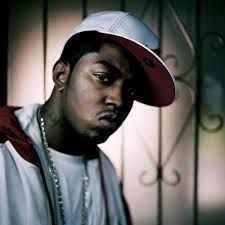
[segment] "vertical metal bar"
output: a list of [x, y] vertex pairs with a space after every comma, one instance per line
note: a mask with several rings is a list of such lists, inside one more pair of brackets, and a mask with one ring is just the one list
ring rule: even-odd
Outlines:
[[[125, 171], [124, 167], [125, 163], [125, 125], [123, 124], [121, 132], [121, 189], [123, 193], [123, 190], [124, 192], [123, 187], [125, 176]], [[126, 9], [125, 0], [121, 0], [120, 3], [120, 9], [121, 11], [125, 11]]]
[[125, 144], [124, 146], [125, 142], [125, 126], [123, 123], [121, 130], [121, 157], [120, 155], [121, 159], [120, 158], [121, 162], [120, 164], [121, 168], [121, 171], [120, 169], [121, 177], [121, 188], [122, 192], [124, 191], [123, 187], [124, 183], [124, 179], [125, 173], [124, 175], [125, 170], [124, 172], [125, 156]]
[[157, 170], [158, 176], [158, 182], [157, 199], [157, 206], [158, 210], [157, 213], [157, 223], [158, 225], [162, 225], [163, 223], [163, 209], [162, 205], [163, 199], [162, 182], [162, 147], [162, 110], [163, 109], [159, 108], [159, 134], [158, 132], [159, 138], [158, 155], [158, 166]]
[[125, 0], [121, 0], [120, 3], [120, 9], [121, 11], [125, 11], [126, 9], [126, 1]]
[[[126, 201], [124, 191], [125, 172], [125, 124], [123, 124], [121, 130], [121, 160], [120, 164], [121, 170], [121, 177], [120, 186], [123, 198], [123, 202], [126, 215], [127, 223], [131, 225], [132, 223], [132, 219], [131, 219], [129, 207]], [[120, 9], [121, 11], [125, 11], [125, 0], [121, 0], [120, 3]]]
[[83, 0], [82, 11], [82, 15], [83, 19], [87, 17], [87, 10], [88, 4], [88, 0]]
[[4, 9], [1, 13], [1, 21], [3, 21], [3, 24], [1, 28], [2, 31], [0, 35], [0, 53], [1, 51], [0, 58], [0, 105], [6, 105], [7, 103], [7, 77], [8, 51], [8, 35], [9, 17], [9, 6], [10, 4], [7, 0], [4, 5], [5, 5]]
[[201, 110], [201, 48], [200, 35], [201, 37], [200, 28], [201, 23], [200, 18], [200, 7], [201, 3], [200, 0], [197, 0], [196, 3], [195, 7], [196, 33], [196, 47], [197, 45], [196, 54], [196, 106], [195, 108], [196, 110], [195, 114], [196, 116], [195, 137], [194, 156], [194, 177], [193, 198], [193, 225], [198, 225], [199, 223], [199, 218], [198, 220], [199, 214], [199, 202], [198, 195], [199, 165], [199, 156], [200, 130]]
[[47, 93], [46, 86], [47, 88], [46, 81], [47, 83], [46, 72], [47, 56], [47, 38], [48, 22], [48, 0], [43, 0], [43, 61], [44, 77], [44, 86], [43, 84], [44, 101], [46, 101], [47, 95], [46, 97]]
[[[157, 201], [158, 207], [157, 220], [157, 224], [159, 225], [163, 225], [163, 208], [162, 206], [163, 200], [162, 181], [163, 177], [162, 172], [163, 174], [162, 167], [162, 110], [163, 109], [159, 108], [159, 131], [158, 135], [159, 137], [158, 156], [158, 182]], [[164, 17], [163, 8], [163, 0], [159, 0], [158, 3], [158, 11], [159, 21], [158, 25], [159, 37], [159, 41], [160, 55], [162, 51], [163, 30], [163, 15]]]

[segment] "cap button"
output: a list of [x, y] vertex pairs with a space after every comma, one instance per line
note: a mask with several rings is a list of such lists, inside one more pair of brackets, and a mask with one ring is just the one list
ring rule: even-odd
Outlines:
[[144, 60], [145, 64], [151, 67], [151, 68], [155, 67], [154, 63], [149, 59], [148, 58], [144, 58]]

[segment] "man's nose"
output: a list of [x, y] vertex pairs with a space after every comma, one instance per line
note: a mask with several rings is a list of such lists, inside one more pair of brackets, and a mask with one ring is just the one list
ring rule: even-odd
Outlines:
[[119, 83], [116, 83], [110, 87], [108, 87], [108, 90], [106, 98], [106, 104], [113, 105], [117, 108], [122, 107], [123, 103], [123, 95], [122, 84], [118, 82]]

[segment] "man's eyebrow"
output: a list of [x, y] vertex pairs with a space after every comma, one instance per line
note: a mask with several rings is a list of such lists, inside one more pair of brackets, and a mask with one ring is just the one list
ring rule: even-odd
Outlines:
[[99, 64], [101, 64], [106, 67], [107, 67], [111, 70], [119, 74], [121, 74], [121, 71], [114, 66], [108, 62], [104, 60], [99, 60], [94, 63]]
[[[111, 70], [113, 74], [119, 77], [123, 76], [122, 75], [122, 72], [117, 68], [113, 65], [107, 61], [105, 60], [99, 60], [95, 62], [97, 64], [101, 64]], [[132, 73], [131, 73], [132, 81], [134, 76]]]

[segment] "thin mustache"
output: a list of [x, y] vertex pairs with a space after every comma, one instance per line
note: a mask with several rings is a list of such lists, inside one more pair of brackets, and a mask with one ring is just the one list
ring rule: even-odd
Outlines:
[[119, 114], [119, 110], [115, 109], [106, 109], [104, 110], [103, 110], [97, 113], [97, 114], [108, 113], [112, 113]]
[[118, 118], [119, 116], [119, 111], [117, 110], [104, 110], [102, 111], [97, 113], [97, 116], [103, 117], [109, 115], [113, 117]]

